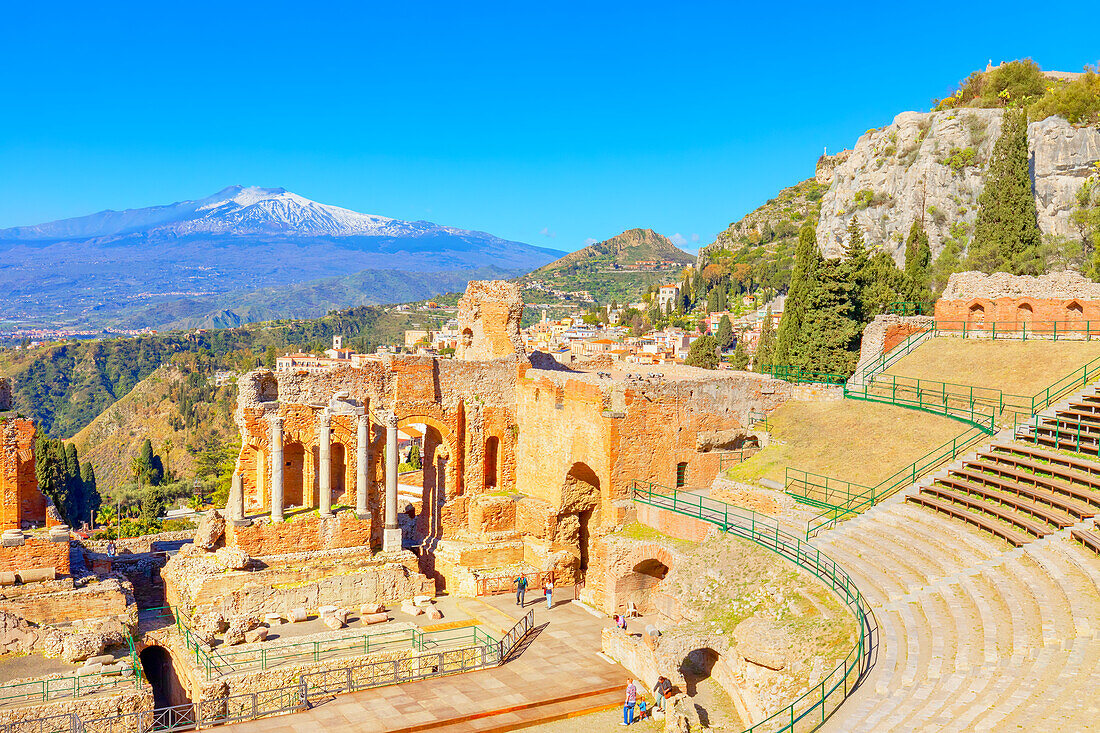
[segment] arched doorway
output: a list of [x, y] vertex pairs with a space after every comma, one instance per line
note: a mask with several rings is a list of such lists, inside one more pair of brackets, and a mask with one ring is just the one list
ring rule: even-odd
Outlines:
[[664, 563], [654, 558], [648, 558], [636, 564], [630, 573], [623, 576], [616, 581], [615, 592], [615, 605], [617, 611], [627, 611], [633, 603], [633, 608], [643, 615], [648, 615], [657, 611], [652, 599], [653, 592], [665, 578], [670, 568]]
[[675, 484], [677, 489], [683, 488], [686, 483], [687, 462], [678, 462], [676, 469], [676, 477]]
[[303, 482], [305, 455], [305, 451], [301, 443], [293, 442], [284, 445], [283, 503], [284, 507], [297, 506], [303, 506]]
[[1034, 317], [1034, 312], [1032, 306], [1027, 303], [1021, 303], [1017, 305], [1016, 312], [1016, 322], [1030, 325]]
[[498, 463], [499, 439], [495, 436], [491, 436], [485, 441], [484, 458], [484, 488], [487, 490], [494, 489], [499, 486]]
[[191, 702], [172, 664], [172, 659], [168, 650], [160, 646], [153, 645], [147, 647], [140, 652], [139, 658], [145, 678], [149, 681], [153, 694], [155, 708], [162, 708], [186, 704]]
[[1066, 317], [1070, 320], [1078, 320], [1083, 319], [1084, 315], [1083, 310], [1083, 306], [1079, 301], [1073, 300], [1066, 307]]
[[979, 303], [973, 303], [968, 310], [968, 323], [971, 327], [978, 328], [983, 328], [985, 320], [985, 309], [983, 305]]
[[573, 465], [567, 473], [562, 489], [561, 508], [558, 519], [557, 544], [575, 554], [579, 560], [579, 568], [582, 574], [586, 571], [589, 565], [590, 536], [592, 531], [598, 524], [600, 497], [600, 479], [588, 465], [579, 461]]

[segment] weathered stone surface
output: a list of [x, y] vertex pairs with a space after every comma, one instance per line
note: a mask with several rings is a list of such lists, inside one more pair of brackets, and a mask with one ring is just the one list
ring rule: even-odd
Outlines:
[[223, 547], [217, 549], [215, 556], [218, 563], [224, 567], [231, 570], [242, 570], [249, 566], [251, 559], [246, 552], [237, 547]]
[[411, 616], [418, 616], [424, 614], [424, 609], [414, 603], [406, 601], [401, 604], [401, 612]]
[[[47, 520], [47, 498], [39, 491], [35, 471], [34, 452], [33, 448], [36, 432], [35, 423], [24, 417], [6, 417], [0, 421], [0, 529], [20, 529], [23, 525], [42, 524]], [[10, 409], [10, 382], [0, 378], [0, 411]], [[0, 556], [0, 569], [10, 569], [2, 562], [4, 557]], [[3, 407], [5, 400], [9, 406]]]
[[225, 519], [219, 510], [212, 510], [201, 519], [195, 532], [194, 543], [195, 547], [206, 550], [214, 550], [224, 533], [226, 525]]
[[463, 297], [458, 301], [459, 343], [456, 352], [456, 358], [469, 361], [488, 360], [524, 354], [523, 343], [519, 332], [523, 309], [523, 304], [518, 285], [505, 281], [470, 281]]
[[372, 615], [386, 612], [383, 604], [377, 603], [366, 603], [360, 605], [359, 609], [360, 615]]
[[782, 670], [787, 664], [786, 654], [790, 646], [789, 630], [771, 618], [755, 615], [738, 624], [734, 630], [734, 636], [739, 654], [748, 662], [773, 670]]
[[308, 618], [308, 611], [303, 607], [297, 607], [290, 610], [287, 615], [288, 620], [292, 623], [297, 623], [306, 621]]
[[269, 630], [265, 627], [260, 627], [247, 631], [244, 635], [245, 643], [253, 643], [265, 641], [267, 638]]
[[330, 614], [322, 617], [322, 623], [330, 629], [335, 630], [343, 628], [345, 624], [336, 614]]
[[[1002, 109], [961, 109], [929, 113], [901, 112], [890, 125], [863, 134], [845, 160], [836, 165], [830, 189], [822, 199], [821, 217], [817, 230], [818, 245], [830, 256], [839, 256], [849, 220], [855, 216], [868, 233], [869, 244], [881, 244], [900, 264], [904, 256], [904, 239], [913, 221], [922, 220], [928, 233], [933, 256], [938, 255], [953, 223], [960, 222], [973, 229], [985, 170], [1001, 127]], [[1100, 130], [1092, 127], [1074, 127], [1061, 118], [1054, 117], [1028, 125], [1028, 139], [1040, 228], [1044, 235], [1079, 236], [1070, 218], [1075, 206], [1075, 194], [1100, 158]], [[974, 150], [973, 164], [953, 169], [948, 158], [954, 150]], [[869, 207], [856, 204], [856, 194], [868, 190], [872, 198]]]
[[231, 626], [225, 631], [223, 638], [223, 644], [227, 646], [231, 646], [244, 643], [245, 639], [245, 630]]
[[443, 613], [437, 608], [433, 606], [428, 613], [428, 617], [433, 620], [438, 620], [443, 618]]
[[376, 613], [372, 614], [367, 614], [360, 617], [360, 622], [367, 625], [371, 625], [385, 622], [389, 620], [389, 619], [386, 613]]
[[72, 634], [65, 637], [62, 648], [61, 657], [71, 663], [84, 660], [102, 653], [106, 646], [106, 641], [103, 635], [92, 632], [83, 632]]

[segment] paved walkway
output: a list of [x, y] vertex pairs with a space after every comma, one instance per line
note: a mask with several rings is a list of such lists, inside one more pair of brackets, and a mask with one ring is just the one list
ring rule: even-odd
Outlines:
[[[535, 608], [536, 634], [518, 656], [502, 666], [479, 671], [336, 696], [306, 712], [245, 722], [220, 728], [235, 733], [303, 733], [322, 730], [378, 733], [441, 727], [448, 732], [497, 730], [616, 703], [630, 673], [598, 656], [601, 629], [612, 626], [611, 621], [596, 618], [586, 610], [570, 602], [572, 587], [560, 590], [555, 606], [548, 612], [543, 601], [529, 598], [526, 609]], [[462, 599], [463, 608], [482, 617], [490, 627], [503, 619], [502, 613], [518, 621], [522, 614], [510, 594], [484, 599]]]

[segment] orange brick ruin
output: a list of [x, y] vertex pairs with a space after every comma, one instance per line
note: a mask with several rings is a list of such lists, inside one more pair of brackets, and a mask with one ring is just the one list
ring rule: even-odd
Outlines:
[[[718, 471], [718, 453], [757, 439], [748, 427], [750, 411], [770, 411], [790, 396], [790, 384], [749, 373], [678, 368], [650, 375], [567, 370], [545, 355], [525, 356], [518, 334], [522, 306], [517, 287], [506, 282], [471, 283], [460, 303], [459, 322], [467, 337], [458, 359], [396, 355], [324, 372], [253, 372], [240, 378], [237, 417], [243, 443], [237, 463], [238, 509], [231, 496], [227, 540], [253, 555], [366, 545], [387, 547], [387, 485], [386, 444], [400, 426], [424, 424], [422, 489], [415, 501], [403, 500], [399, 512], [406, 545], [421, 548], [421, 569], [442, 583], [468, 589], [471, 572], [519, 563], [582, 580], [588, 568], [599, 566], [596, 538], [623, 521], [634, 481], [708, 486]], [[286, 507], [287, 523], [247, 520], [244, 515], [271, 512], [278, 517]]]
[[4, 418], [0, 413], [0, 525], [0, 529], [19, 529], [25, 526], [42, 525], [46, 523], [46, 497], [38, 490], [35, 472], [34, 450], [35, 424], [29, 419], [13, 417]]
[[1089, 281], [1077, 272], [1067, 271], [1036, 277], [1011, 275], [1006, 273], [983, 274], [977, 271], [953, 274], [942, 296], [935, 304], [935, 319], [940, 329], [955, 329], [964, 324], [972, 328], [994, 323], [1019, 328], [1030, 323], [1049, 331], [1055, 323], [1060, 331], [1084, 330], [1091, 321], [1090, 331], [1100, 329], [1100, 284]]

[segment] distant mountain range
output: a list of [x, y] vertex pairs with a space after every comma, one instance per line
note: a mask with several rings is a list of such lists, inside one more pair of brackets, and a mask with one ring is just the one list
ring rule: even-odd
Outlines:
[[[492, 266], [494, 276], [516, 276], [552, 261], [564, 253], [471, 231], [421, 221], [408, 222], [317, 203], [282, 189], [233, 186], [202, 199], [140, 209], [109, 211], [50, 223], [0, 230], [0, 286], [9, 296], [0, 302], [0, 321], [91, 326], [145, 325], [159, 327], [205, 323], [223, 325], [261, 318], [318, 315], [328, 309], [421, 298], [465, 287], [462, 273]], [[312, 305], [303, 309], [295, 299], [306, 296]]]

